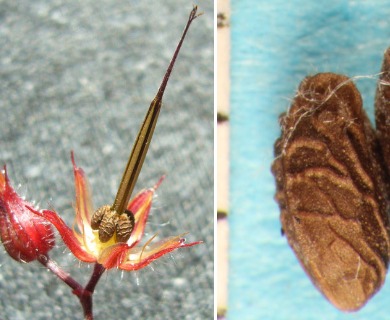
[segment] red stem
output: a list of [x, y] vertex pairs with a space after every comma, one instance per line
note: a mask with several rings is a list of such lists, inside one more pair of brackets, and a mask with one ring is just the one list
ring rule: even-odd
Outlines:
[[95, 263], [93, 272], [90, 279], [88, 283], [79, 296], [80, 302], [82, 304], [84, 313], [84, 319], [87, 320], [93, 320], [93, 305], [92, 296], [94, 292], [96, 286], [101, 277], [105, 271], [106, 270], [101, 264]]
[[92, 296], [94, 292], [96, 286], [101, 277], [105, 271], [105, 268], [101, 264], [95, 263], [93, 272], [89, 281], [85, 287], [81, 285], [66, 272], [59, 267], [56, 262], [52, 260], [46, 255], [39, 255], [37, 260], [60, 279], [65, 283], [72, 289], [72, 293], [78, 297], [83, 309], [84, 315], [84, 320], [93, 320], [93, 307]]
[[71, 288], [75, 291], [83, 291], [83, 287], [67, 273], [58, 266], [55, 261], [51, 260], [49, 256], [43, 255], [39, 255], [37, 260], [48, 269], [64, 282]]

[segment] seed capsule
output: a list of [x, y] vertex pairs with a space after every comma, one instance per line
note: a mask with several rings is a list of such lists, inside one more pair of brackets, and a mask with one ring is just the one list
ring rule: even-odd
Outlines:
[[116, 225], [116, 238], [118, 242], [127, 242], [131, 235], [131, 233], [134, 227], [135, 219], [134, 221], [134, 216], [132, 212], [126, 210], [126, 212], [120, 215]]
[[114, 234], [116, 227], [116, 226], [118, 219], [118, 214], [110, 209], [104, 213], [104, 214], [99, 227], [99, 238], [102, 243], [109, 241]]
[[96, 210], [92, 217], [91, 222], [91, 228], [94, 230], [98, 230], [99, 228], [104, 215], [111, 210], [111, 207], [108, 205], [104, 206], [103, 206]]
[[91, 228], [94, 230], [99, 230], [99, 240], [104, 243], [108, 241], [113, 237], [116, 231], [116, 242], [127, 242], [131, 235], [135, 222], [133, 213], [127, 210], [120, 215], [115, 211], [108, 205], [105, 205], [96, 210], [92, 217], [91, 222]]

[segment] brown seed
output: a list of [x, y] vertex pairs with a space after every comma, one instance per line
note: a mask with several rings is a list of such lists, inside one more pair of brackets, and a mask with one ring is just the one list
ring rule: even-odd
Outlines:
[[126, 242], [130, 237], [132, 231], [134, 227], [135, 222], [133, 213], [127, 210], [121, 215], [117, 214], [108, 204], [99, 208], [93, 215], [91, 222], [91, 226], [93, 230], [99, 230], [99, 240], [104, 243], [110, 240], [116, 231], [116, 242]]
[[110, 207], [106, 206], [105, 208], [109, 207], [108, 208], [104, 214], [99, 227], [99, 237], [100, 241], [104, 243], [110, 240], [114, 234], [116, 227], [116, 226], [118, 219], [118, 214], [114, 211], [112, 211]]
[[111, 210], [110, 206], [106, 205], [107, 206], [103, 206], [96, 210], [93, 215], [91, 221], [91, 228], [94, 230], [98, 230], [104, 215]]
[[135, 219], [134, 221], [134, 216], [130, 211], [126, 211], [126, 212], [120, 215], [116, 226], [116, 238], [118, 242], [127, 242], [131, 235], [132, 231], [134, 227]]
[[388, 181], [376, 135], [363, 109], [360, 95], [354, 84], [347, 77], [330, 73], [323, 73], [304, 79], [288, 113], [281, 118], [282, 136], [275, 143], [275, 160], [271, 169], [275, 176], [277, 187], [276, 199], [280, 206], [282, 229], [302, 266], [315, 285], [331, 303], [341, 310], [348, 311], [359, 310], [380, 288], [384, 282], [389, 260], [389, 252]]
[[384, 60], [382, 66], [381, 74], [378, 83], [375, 102], [375, 111], [376, 125], [378, 136], [382, 149], [383, 158], [387, 168], [387, 172], [390, 173], [390, 48], [388, 48], [384, 55]]

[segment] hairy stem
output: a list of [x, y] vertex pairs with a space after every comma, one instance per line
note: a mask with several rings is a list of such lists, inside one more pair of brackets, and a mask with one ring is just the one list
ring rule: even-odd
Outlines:
[[49, 256], [45, 255], [39, 255], [37, 260], [66, 284], [75, 291], [82, 291], [83, 287], [66, 272], [60, 267], [58, 266], [56, 262], [50, 259]]

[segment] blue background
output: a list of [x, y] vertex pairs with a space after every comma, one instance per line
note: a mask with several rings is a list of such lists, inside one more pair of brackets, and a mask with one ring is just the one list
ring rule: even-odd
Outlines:
[[286, 240], [280, 233], [279, 210], [274, 200], [275, 184], [270, 169], [273, 158], [273, 143], [280, 133], [277, 116], [287, 109], [301, 80], [307, 75], [328, 71], [354, 76], [369, 75], [373, 76], [357, 80], [356, 84], [362, 93], [364, 104], [372, 121], [377, 74], [380, 70], [384, 50], [390, 45], [390, 1], [318, 1], [262, 1], [236, 0], [231, 2], [232, 7], [231, 30], [232, 34], [231, 89], [231, 164], [230, 265], [228, 319], [389, 319], [390, 285], [389, 280], [378, 294], [358, 313], [346, 314], [335, 309], [314, 287], [300, 266]]

